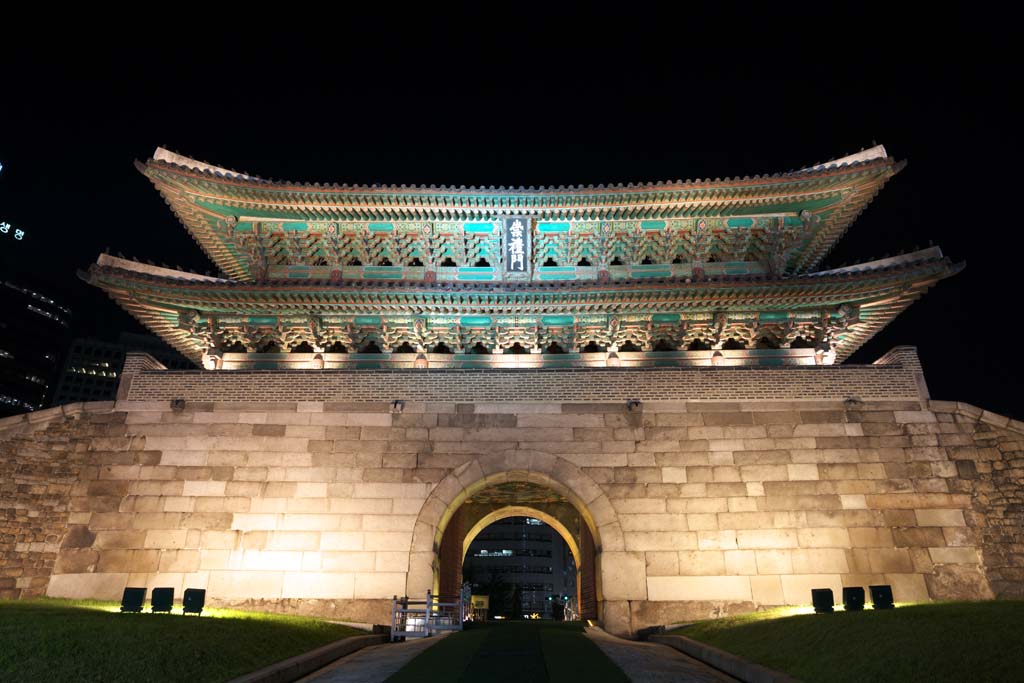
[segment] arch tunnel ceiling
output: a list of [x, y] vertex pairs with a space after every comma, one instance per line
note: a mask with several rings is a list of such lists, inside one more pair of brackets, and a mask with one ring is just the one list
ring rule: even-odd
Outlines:
[[523, 505], [553, 503], [569, 503], [565, 497], [546, 487], [532, 482], [505, 482], [486, 487], [469, 497], [465, 502], [490, 506]]

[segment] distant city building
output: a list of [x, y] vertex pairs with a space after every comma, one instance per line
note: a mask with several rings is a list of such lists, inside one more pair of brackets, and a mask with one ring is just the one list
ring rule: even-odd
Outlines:
[[116, 343], [89, 338], [77, 338], [72, 341], [54, 394], [52, 405], [60, 405], [82, 401], [102, 401], [115, 399], [120, 375], [127, 352], [146, 352], [158, 360], [169, 369], [194, 369], [195, 365], [157, 338], [143, 334], [121, 333]]
[[0, 282], [0, 416], [13, 415], [43, 408], [53, 391], [62, 358], [70, 333], [71, 311], [34, 285], [20, 280], [5, 279]]
[[[529, 517], [510, 517], [496, 522], [484, 529], [472, 542], [467, 552], [463, 566], [464, 575], [474, 586], [474, 593], [484, 592], [496, 585], [501, 586], [505, 600], [497, 600], [492, 594], [491, 615], [500, 615], [505, 611], [513, 612], [518, 605], [524, 615], [537, 613], [543, 618], [561, 617], [561, 607], [554, 608], [556, 602], [563, 603], [565, 597], [576, 598], [576, 571], [575, 562], [568, 546], [553, 528], [538, 519]], [[494, 602], [505, 602], [501, 606]]]

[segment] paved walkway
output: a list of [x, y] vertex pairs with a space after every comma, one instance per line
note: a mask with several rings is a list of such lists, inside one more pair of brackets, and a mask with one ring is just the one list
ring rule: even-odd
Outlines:
[[595, 642], [610, 659], [623, 670], [633, 683], [737, 683], [736, 679], [678, 651], [667, 646], [654, 643], [625, 640], [611, 635], [596, 627], [586, 628], [586, 636]]
[[412, 659], [448, 635], [444, 633], [430, 638], [414, 639], [399, 643], [389, 643], [365, 648], [343, 658], [301, 679], [295, 683], [382, 683]]

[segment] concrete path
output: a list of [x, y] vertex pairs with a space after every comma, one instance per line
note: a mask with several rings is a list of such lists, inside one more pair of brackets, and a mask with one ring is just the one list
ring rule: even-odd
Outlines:
[[301, 679], [295, 683], [382, 683], [412, 659], [448, 635], [443, 633], [429, 638], [408, 640], [402, 643], [388, 643], [365, 648], [341, 659]]
[[736, 683], [737, 679], [731, 677], [701, 662], [667, 646], [654, 643], [625, 640], [611, 635], [597, 627], [587, 627], [586, 636], [596, 643], [614, 663], [620, 667], [633, 683]]

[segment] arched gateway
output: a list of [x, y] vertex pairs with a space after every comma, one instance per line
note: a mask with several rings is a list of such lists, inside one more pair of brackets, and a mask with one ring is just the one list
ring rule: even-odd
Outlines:
[[599, 619], [603, 613], [602, 569], [618, 565], [625, 557], [622, 530], [610, 501], [596, 482], [570, 461], [542, 452], [513, 451], [479, 457], [468, 462], [441, 481], [424, 504], [415, 524], [406, 593], [416, 595], [430, 589], [441, 594], [454, 594], [461, 584], [463, 559], [473, 538], [488, 525], [503, 518], [515, 516], [534, 516], [550, 524], [568, 544], [576, 561], [578, 598], [582, 617]]

